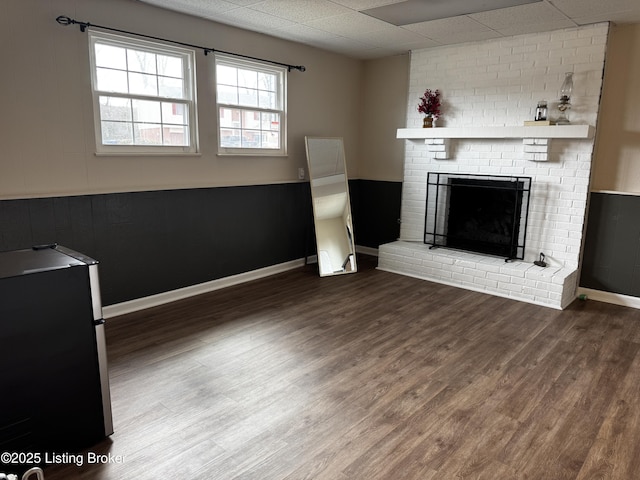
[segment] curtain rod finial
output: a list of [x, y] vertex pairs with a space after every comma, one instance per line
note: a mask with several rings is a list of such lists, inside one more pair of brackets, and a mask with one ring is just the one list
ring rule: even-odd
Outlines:
[[72, 19], [66, 16], [61, 15], [56, 18], [57, 23], [61, 24], [62, 25], [68, 25], [72, 24]]
[[57, 23], [66, 26], [70, 25], [75, 24], [79, 25], [80, 30], [84, 33], [85, 32], [87, 28], [91, 26], [91, 24], [87, 22], [79, 22], [67, 16], [66, 16], [61, 15], [56, 18]]

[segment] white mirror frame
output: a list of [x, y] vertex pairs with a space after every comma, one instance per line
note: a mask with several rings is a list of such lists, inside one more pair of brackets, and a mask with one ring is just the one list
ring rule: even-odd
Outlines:
[[321, 277], [350, 273], [355, 273], [357, 270], [354, 238], [343, 138], [339, 137], [315, 137], [305, 136], [305, 142], [313, 208], [319, 272]]

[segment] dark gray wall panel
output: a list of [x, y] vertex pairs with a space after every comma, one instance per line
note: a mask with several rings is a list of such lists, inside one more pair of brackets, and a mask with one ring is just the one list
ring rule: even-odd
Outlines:
[[311, 228], [311, 203], [308, 183], [124, 193], [67, 197], [0, 201], [0, 251], [27, 248], [35, 244], [58, 243], [92, 256], [99, 261], [103, 304], [109, 305], [200, 283], [304, 257], [309, 247], [306, 243]]
[[640, 197], [636, 196], [598, 193], [592, 193], [590, 203], [580, 285], [586, 288], [632, 296], [640, 296]]
[[382, 244], [396, 241], [400, 233], [400, 213], [402, 189], [402, 182], [364, 180], [350, 181], [350, 191], [353, 214], [355, 241], [357, 245], [377, 248]]
[[[139, 192], [0, 201], [0, 251], [27, 248], [37, 244], [57, 243], [87, 254], [99, 261], [103, 304], [109, 305], [189, 286], [316, 254], [309, 183], [290, 184]], [[350, 184], [356, 244], [376, 248], [381, 244], [396, 240], [399, 234], [401, 183], [353, 180]]]

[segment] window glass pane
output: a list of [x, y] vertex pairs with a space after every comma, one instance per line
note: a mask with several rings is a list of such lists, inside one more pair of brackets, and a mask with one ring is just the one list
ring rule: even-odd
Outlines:
[[262, 113], [261, 120], [261, 129], [269, 131], [280, 131], [280, 115], [276, 113]]
[[226, 85], [237, 86], [237, 70], [236, 68], [223, 65], [218, 65], [216, 69], [216, 81], [218, 85]]
[[127, 49], [128, 71], [132, 71], [153, 74], [157, 74], [156, 65], [156, 55], [152, 53], [138, 50]]
[[179, 79], [166, 77], [158, 77], [159, 96], [175, 98], [184, 98], [183, 80]]
[[242, 129], [260, 129], [260, 112], [250, 111], [242, 111]]
[[235, 105], [239, 104], [238, 103], [238, 93], [236, 87], [232, 87], [219, 85], [217, 89], [217, 101], [220, 103]]
[[220, 143], [222, 147], [229, 148], [241, 148], [241, 131], [236, 129], [220, 128]]
[[97, 68], [96, 70], [97, 90], [122, 93], [127, 93], [128, 91], [127, 72], [102, 68]]
[[178, 103], [171, 103], [163, 102], [161, 107], [162, 109], [162, 121], [164, 124], [187, 125], [188, 121], [188, 106], [184, 104]]
[[133, 120], [136, 122], [148, 122], [161, 123], [160, 102], [133, 99], [132, 101], [133, 113]]
[[131, 100], [124, 98], [104, 96], [99, 96], [100, 111], [101, 119], [105, 120], [132, 121], [131, 104]]
[[272, 92], [259, 91], [259, 107], [263, 108], [272, 109], [277, 109], [276, 102], [276, 94]]
[[277, 79], [276, 75], [259, 72], [258, 75], [258, 89], [274, 92], [276, 92], [277, 88]]
[[162, 145], [162, 129], [161, 125], [157, 124], [138, 123], [134, 123], [134, 136], [136, 145]]
[[163, 55], [157, 55], [157, 61], [158, 75], [173, 77], [182, 79], [184, 75], [183, 61], [182, 58], [178, 57]]
[[219, 110], [220, 126], [225, 127], [241, 128], [241, 121], [242, 111], [237, 109], [221, 108]]
[[243, 148], [261, 148], [261, 132], [253, 130], [242, 130], [242, 136], [241, 143]]
[[127, 65], [126, 58], [126, 49], [118, 47], [96, 43], [95, 46], [95, 56], [96, 66], [125, 70]]
[[136, 94], [158, 96], [157, 76], [137, 73], [129, 73], [129, 93]]
[[102, 143], [106, 145], [133, 145], [133, 132], [131, 123], [125, 122], [101, 121], [102, 139]]
[[247, 106], [258, 107], [258, 91], [256, 90], [241, 88], [238, 89], [239, 100], [238, 104], [243, 106]]
[[262, 148], [279, 149], [280, 147], [279, 132], [262, 132]]
[[187, 146], [189, 137], [188, 132], [188, 127], [184, 126], [173, 125], [169, 126], [165, 126], [163, 134], [163, 144], [173, 146]]
[[251, 70], [238, 69], [238, 85], [242, 87], [253, 89], [258, 89], [258, 72]]

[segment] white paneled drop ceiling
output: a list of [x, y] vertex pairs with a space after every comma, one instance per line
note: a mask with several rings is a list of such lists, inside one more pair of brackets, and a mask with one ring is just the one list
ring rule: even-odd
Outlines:
[[[606, 21], [617, 23], [640, 23], [640, 0], [541, 0], [521, 5], [433, 20], [421, 21], [397, 26], [372, 16], [377, 10], [366, 13], [362, 11], [393, 5], [396, 9], [417, 1], [395, 0], [138, 0], [146, 3], [273, 36], [311, 45], [353, 57], [365, 59], [382, 57], [421, 48], [489, 39], [528, 33], [542, 32]], [[469, 4], [469, 10], [486, 1], [476, 0], [462, 0]], [[423, 4], [449, 2], [455, 0], [422, 0]]]

